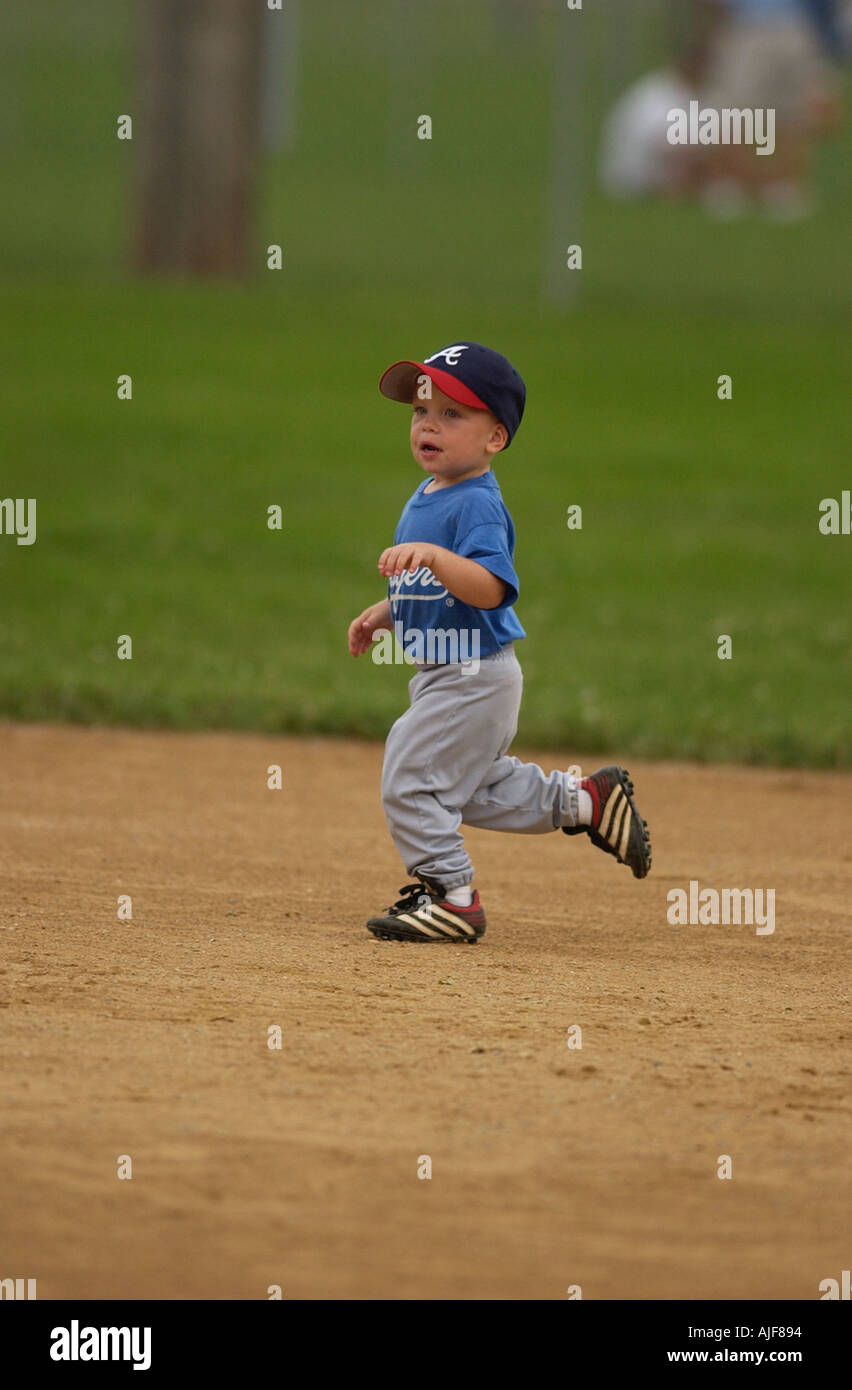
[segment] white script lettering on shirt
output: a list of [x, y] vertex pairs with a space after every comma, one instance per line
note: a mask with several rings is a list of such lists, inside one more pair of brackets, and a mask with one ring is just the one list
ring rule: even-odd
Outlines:
[[[427, 567], [421, 566], [414, 570], [390, 577], [390, 602], [404, 597], [409, 600], [422, 600], [433, 601], [447, 595], [446, 589]], [[409, 592], [416, 587], [422, 590], [428, 589], [437, 590], [439, 592]], [[399, 591], [406, 590], [404, 594]]]

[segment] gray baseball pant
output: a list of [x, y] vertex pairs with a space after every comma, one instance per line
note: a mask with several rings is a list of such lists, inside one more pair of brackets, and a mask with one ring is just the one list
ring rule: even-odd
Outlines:
[[409, 874], [437, 880], [447, 891], [472, 882], [475, 872], [458, 826], [464, 824], [506, 832], [529, 834], [547, 833], [578, 822], [578, 779], [560, 770], [546, 775], [540, 767], [506, 754], [516, 733], [523, 682], [522, 670], [511, 644], [481, 661], [476, 670], [459, 662], [420, 668], [409, 682], [410, 707], [393, 725], [386, 740], [381, 793], [388, 828]]

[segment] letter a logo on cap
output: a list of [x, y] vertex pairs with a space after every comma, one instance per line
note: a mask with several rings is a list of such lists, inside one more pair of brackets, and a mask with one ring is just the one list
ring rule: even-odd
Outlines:
[[445, 347], [423, 361], [401, 360], [392, 364], [383, 374], [379, 383], [380, 392], [389, 399], [411, 405], [414, 399], [424, 399], [417, 390], [427, 378], [446, 395], [469, 408], [490, 411], [506, 429], [507, 439], [503, 447], [508, 448], [521, 420], [525, 407], [526, 389], [520, 374], [503, 355], [481, 344], [463, 341]]
[[430, 363], [434, 361], [438, 358], [444, 358], [448, 366], [454, 366], [458, 364], [459, 360], [459, 355], [468, 348], [468, 344], [461, 344], [459, 345], [453, 345], [436, 353], [430, 357], [424, 359], [424, 363]]

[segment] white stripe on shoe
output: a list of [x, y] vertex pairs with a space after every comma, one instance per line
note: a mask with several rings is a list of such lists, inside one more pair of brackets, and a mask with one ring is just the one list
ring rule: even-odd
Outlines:
[[[396, 918], [417, 926], [424, 934], [434, 938], [446, 937], [455, 938], [461, 937], [462, 933], [459, 929], [462, 925], [458, 918], [433, 904], [418, 909], [414, 914], [404, 914]], [[436, 912], [440, 912], [443, 921], [436, 919]]]
[[438, 904], [433, 904], [431, 908], [430, 917], [431, 922], [435, 922], [437, 916], [441, 919], [436, 924], [440, 926], [445, 923], [450, 925], [453, 929], [460, 929], [469, 935], [475, 935], [475, 929], [469, 925], [458, 915], [448, 911]]
[[613, 819], [610, 832], [607, 838], [609, 843], [616, 849], [622, 833], [622, 828], [626, 826], [629, 835], [630, 815], [630, 811], [628, 799], [624, 796], [623, 801]]
[[446, 934], [428, 927], [423, 920], [419, 918], [419, 914], [406, 914], [397, 915], [394, 920], [397, 922], [403, 922], [410, 926], [415, 927], [425, 935], [434, 938], [440, 938], [442, 934]]
[[608, 830], [615, 813], [624, 794], [622, 786], [619, 782], [613, 789], [605, 805], [598, 828], [598, 832], [603, 838], [608, 838]]
[[625, 797], [625, 805], [627, 809], [627, 813], [624, 818], [620, 843], [618, 847], [618, 853], [621, 859], [626, 862], [626, 857], [633, 820], [633, 813], [628, 798]]

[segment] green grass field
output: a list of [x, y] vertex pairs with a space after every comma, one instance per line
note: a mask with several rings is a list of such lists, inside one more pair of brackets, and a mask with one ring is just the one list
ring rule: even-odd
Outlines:
[[[6, 154], [12, 196], [1, 207], [4, 458], [0, 496], [38, 499], [38, 542], [28, 547], [0, 535], [0, 713], [12, 718], [381, 735], [405, 705], [408, 670], [348, 657], [348, 621], [384, 591], [375, 564], [421, 475], [407, 448], [407, 411], [380, 398], [376, 380], [387, 363], [469, 336], [510, 355], [528, 382], [528, 415], [497, 476], [516, 523], [525, 692], [520, 739], [582, 751], [603, 744], [623, 754], [840, 766], [852, 763], [847, 694], [852, 683], [852, 538], [818, 533], [818, 501], [850, 487], [848, 408], [850, 372], [850, 133], [820, 155], [821, 210], [809, 223], [774, 228], [756, 218], [715, 226], [691, 207], [609, 206], [589, 188], [582, 223], [582, 297], [574, 308], [547, 307], [540, 292], [546, 237], [547, 94], [536, 67], [547, 47], [542, 33], [494, 87], [501, 49], [477, 4], [451, 44], [436, 36], [424, 109], [435, 112], [435, 139], [400, 155], [388, 132], [389, 83], [381, 45], [358, 23], [362, 6], [303, 6], [299, 144], [266, 162], [257, 235], [259, 275], [249, 285], [137, 283], [123, 275], [130, 153], [113, 138], [115, 114], [133, 107], [128, 17], [102, 8], [97, 44], [49, 25], [37, 36], [16, 19], [20, 68], [6, 98], [19, 122]], [[584, 119], [585, 181], [591, 186], [596, 126], [604, 99], [595, 83]], [[263, 270], [267, 243], [284, 245], [285, 270]], [[116, 400], [116, 377], [132, 373], [133, 402]], [[133, 636], [133, 661], [116, 660], [117, 636]], [[266, 529], [266, 508], [283, 506], [283, 530]], [[716, 399], [719, 374], [733, 376], [733, 400]], [[583, 506], [583, 531], [566, 528], [568, 506]], [[717, 637], [732, 636], [733, 660], [717, 659]]]

